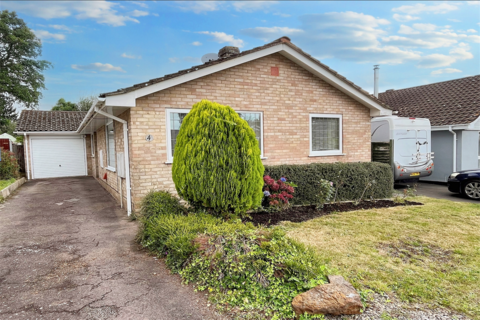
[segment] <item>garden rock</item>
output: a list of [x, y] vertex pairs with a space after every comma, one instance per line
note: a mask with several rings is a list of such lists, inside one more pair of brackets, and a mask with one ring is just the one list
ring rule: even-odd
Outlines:
[[340, 315], [359, 314], [362, 307], [360, 296], [352, 285], [341, 276], [328, 276], [329, 283], [327, 284], [319, 285], [312, 289], [295, 297], [292, 302], [292, 306], [296, 314], [299, 315], [306, 313], [311, 314], [325, 314]]

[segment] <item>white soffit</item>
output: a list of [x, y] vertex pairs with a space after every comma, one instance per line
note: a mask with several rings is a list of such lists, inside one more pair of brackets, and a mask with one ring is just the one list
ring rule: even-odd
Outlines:
[[281, 44], [271, 47], [215, 65], [195, 71], [167, 80], [140, 88], [130, 92], [107, 96], [105, 99], [105, 106], [135, 107], [136, 103], [135, 99], [190, 81], [257, 59], [276, 53], [280, 53], [290, 60], [296, 63], [357, 101], [369, 108], [371, 116], [392, 115], [392, 111], [383, 107], [375, 101], [369, 98], [338, 78], [330, 72], [319, 66], [315, 63], [286, 44]]

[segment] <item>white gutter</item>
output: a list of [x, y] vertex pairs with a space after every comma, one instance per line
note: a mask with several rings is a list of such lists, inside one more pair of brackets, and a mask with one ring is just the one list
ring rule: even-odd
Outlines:
[[[127, 213], [130, 217], [132, 208], [131, 201], [131, 193], [130, 176], [130, 172], [129, 170], [130, 166], [129, 159], [128, 130], [128, 126], [127, 121], [124, 120], [103, 111], [102, 111], [97, 107], [95, 107], [95, 112], [99, 114], [123, 124], [124, 144], [125, 169], [126, 188], [127, 194]], [[120, 195], [121, 202], [123, 196], [121, 193]]]
[[25, 132], [24, 135], [24, 140], [25, 148], [24, 152], [27, 152], [26, 163], [27, 169], [26, 167], [27, 175], [27, 179], [30, 180], [30, 176], [29, 163], [30, 152], [27, 146], [27, 136]]
[[19, 135], [23, 134], [34, 135], [78, 135], [78, 132], [76, 131], [35, 131], [31, 132], [14, 132]]
[[449, 127], [449, 132], [453, 134], [453, 172], [455, 172], [457, 171], [456, 160], [456, 133], [452, 130], [452, 126]]

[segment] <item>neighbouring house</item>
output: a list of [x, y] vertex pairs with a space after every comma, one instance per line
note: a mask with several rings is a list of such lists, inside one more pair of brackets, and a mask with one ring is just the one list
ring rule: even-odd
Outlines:
[[[292, 44], [289, 38], [283, 37], [263, 46], [241, 52], [235, 47], [225, 47], [220, 50], [218, 59], [184, 70], [126, 88], [100, 95], [99, 101], [95, 103], [81, 122], [75, 121], [70, 129], [85, 146], [85, 154], [79, 152], [75, 157], [87, 159], [84, 172], [91, 173], [130, 212], [139, 208], [140, 201], [151, 189], [161, 189], [175, 191], [171, 171], [176, 138], [183, 119], [195, 102], [206, 99], [230, 106], [244, 118], [256, 132], [264, 165], [299, 164], [318, 162], [347, 162], [370, 161], [371, 156], [370, 135], [370, 120], [372, 116], [391, 115], [391, 110], [387, 105]], [[30, 135], [33, 159], [35, 157], [35, 135]], [[45, 149], [55, 145], [55, 135], [51, 134], [51, 142], [45, 144]], [[32, 176], [36, 179], [38, 170], [33, 163]], [[19, 118], [28, 118], [27, 113]]]
[[12, 151], [13, 149], [13, 145], [17, 143], [16, 140], [16, 138], [7, 133], [4, 133], [0, 135], [0, 148], [2, 148], [5, 150]]
[[432, 128], [432, 144], [431, 148], [434, 153], [434, 170], [431, 176], [422, 178], [427, 181], [446, 182], [450, 174], [456, 171], [480, 168], [480, 141], [479, 137], [480, 127], [480, 75], [398, 90], [389, 90], [379, 94], [379, 99], [397, 111], [399, 116], [406, 117], [429, 118]]

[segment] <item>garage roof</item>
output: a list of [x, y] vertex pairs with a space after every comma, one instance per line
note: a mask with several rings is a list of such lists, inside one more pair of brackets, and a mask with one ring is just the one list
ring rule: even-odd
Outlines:
[[29, 110], [23, 110], [21, 113], [17, 123], [16, 131], [17, 133], [30, 132], [75, 132], [88, 112], [78, 111], [51, 111]]

